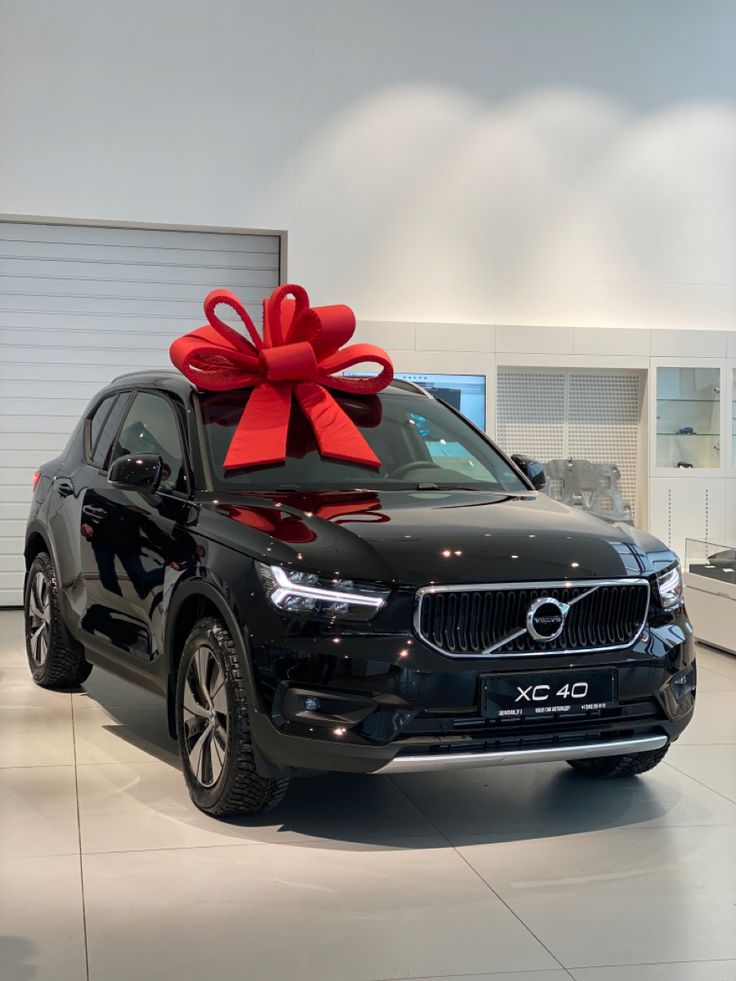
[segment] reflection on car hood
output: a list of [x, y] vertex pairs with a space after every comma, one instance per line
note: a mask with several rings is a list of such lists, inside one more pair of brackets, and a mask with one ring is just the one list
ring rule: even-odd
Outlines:
[[500, 582], [624, 577], [645, 574], [672, 561], [673, 556], [660, 542], [635, 529], [611, 524], [535, 493], [507, 495], [491, 492], [443, 491], [419, 491], [234, 494], [202, 502], [200, 532], [267, 562], [288, 564], [327, 575], [416, 586], [429, 583]]

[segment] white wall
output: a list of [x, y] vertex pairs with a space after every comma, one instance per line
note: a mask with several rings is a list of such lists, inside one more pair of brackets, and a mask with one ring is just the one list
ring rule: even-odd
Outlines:
[[346, 301], [366, 320], [699, 329], [736, 329], [736, 57], [736, 4], [729, 0], [266, 0], [262, 2], [182, 0], [0, 0], [0, 213], [97, 219], [287, 229], [290, 277], [307, 285], [315, 302]]

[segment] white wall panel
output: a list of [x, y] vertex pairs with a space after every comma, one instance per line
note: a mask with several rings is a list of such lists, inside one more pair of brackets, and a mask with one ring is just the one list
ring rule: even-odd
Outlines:
[[566, 446], [566, 418], [567, 414], [566, 381], [565, 371], [529, 371], [500, 368], [497, 377], [497, 423], [496, 428], [498, 443], [507, 453], [520, 453], [544, 461], [565, 457]]
[[726, 531], [724, 540], [724, 544], [729, 544], [733, 546], [736, 542], [736, 477], [726, 480]]
[[723, 331], [705, 330], [660, 330], [651, 332], [651, 353], [653, 357], [667, 357], [680, 358], [689, 356], [701, 358], [706, 357], [720, 358], [726, 356], [727, 348], [727, 333]]
[[[0, 126], [3, 135], [0, 212], [127, 220], [289, 228], [291, 267], [319, 303], [346, 301], [365, 319], [589, 326], [731, 328], [736, 310], [734, 215], [736, 141], [733, 52], [736, 12], [733, 0], [590, 3], [583, 0], [374, 0], [370, 3], [305, 0], [204, 4], [199, 0], [109, 2], [38, 0], [3, 4], [0, 56], [4, 82]], [[205, 234], [192, 241], [200, 253], [172, 259], [202, 266], [239, 247]], [[117, 247], [121, 261], [142, 262], [130, 245]], [[17, 255], [35, 240], [32, 231], [16, 241]], [[83, 248], [88, 238], [81, 229], [73, 239]]]
[[374, 322], [358, 320], [353, 338], [355, 342], [375, 344], [395, 351], [402, 350], [414, 350], [416, 346], [416, 327], [414, 323], [396, 322]]
[[572, 327], [502, 326], [496, 327], [496, 349], [499, 354], [505, 353], [562, 354], [572, 354], [574, 350], [574, 331]]
[[543, 462], [570, 457], [617, 465], [621, 475], [621, 493], [636, 513], [642, 488], [639, 479], [639, 446], [643, 400], [640, 372], [630, 371], [588, 370], [556, 368], [542, 369], [499, 367], [497, 386], [497, 441], [506, 452], [527, 454]]
[[421, 323], [416, 325], [417, 329], [417, 347], [428, 351], [467, 352], [491, 353], [495, 351], [495, 327], [485, 324], [453, 324]]
[[168, 347], [175, 337], [204, 323], [202, 301], [209, 291], [220, 286], [233, 290], [245, 302], [256, 323], [260, 323], [261, 302], [279, 282], [280, 238], [274, 235], [0, 222], [0, 606], [21, 603], [21, 553], [33, 471], [43, 462], [59, 453], [89, 400], [114, 377], [129, 370], [168, 365]]
[[651, 481], [650, 500], [650, 531], [671, 547], [684, 563], [685, 557], [685, 538], [691, 538], [705, 541], [715, 544], [729, 544], [726, 538], [727, 530], [726, 480], [696, 477], [682, 479], [666, 477], [653, 477]]
[[593, 355], [598, 358], [624, 355], [640, 357], [648, 361], [651, 343], [651, 331], [644, 329], [574, 328], [574, 351], [576, 355]]

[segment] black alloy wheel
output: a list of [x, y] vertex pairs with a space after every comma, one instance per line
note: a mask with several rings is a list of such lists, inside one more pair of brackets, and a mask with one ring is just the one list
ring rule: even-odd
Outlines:
[[183, 712], [184, 740], [189, 766], [192, 774], [201, 786], [207, 788], [213, 787], [219, 779], [227, 761], [228, 743], [228, 710], [223, 667], [212, 648], [203, 643], [193, 651], [185, 677], [182, 706]]

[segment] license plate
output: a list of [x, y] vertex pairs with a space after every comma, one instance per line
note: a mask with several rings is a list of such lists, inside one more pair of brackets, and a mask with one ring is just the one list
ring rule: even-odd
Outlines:
[[591, 671], [566, 671], [509, 675], [504, 674], [484, 676], [482, 680], [483, 713], [485, 718], [499, 719], [580, 714], [609, 708], [616, 703], [616, 673], [611, 670]]

